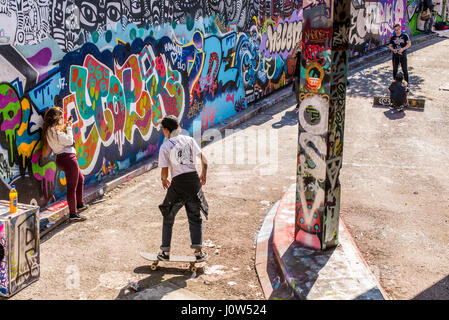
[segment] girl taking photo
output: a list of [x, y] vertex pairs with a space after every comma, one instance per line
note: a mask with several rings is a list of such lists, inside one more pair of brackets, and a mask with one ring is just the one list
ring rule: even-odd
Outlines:
[[67, 200], [70, 212], [70, 222], [77, 222], [86, 220], [86, 218], [78, 214], [88, 208], [83, 201], [83, 191], [84, 177], [78, 165], [72, 130], [72, 116], [69, 117], [68, 121], [64, 124], [63, 113], [60, 107], [52, 107], [46, 111], [44, 118], [42, 135], [43, 147], [43, 154], [49, 154], [49, 148], [56, 154], [56, 166], [65, 173], [67, 188]]

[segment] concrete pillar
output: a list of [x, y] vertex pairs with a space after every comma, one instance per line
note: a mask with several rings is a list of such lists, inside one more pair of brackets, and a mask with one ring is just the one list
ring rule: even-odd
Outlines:
[[340, 201], [340, 190], [339, 174], [342, 162], [344, 119], [348, 62], [348, 47], [350, 20], [350, 6], [351, 0], [303, 0], [303, 7], [301, 85], [300, 92], [298, 155], [297, 172], [296, 217], [295, 240], [307, 247], [324, 250], [328, 248], [335, 247], [338, 243], [338, 232]]

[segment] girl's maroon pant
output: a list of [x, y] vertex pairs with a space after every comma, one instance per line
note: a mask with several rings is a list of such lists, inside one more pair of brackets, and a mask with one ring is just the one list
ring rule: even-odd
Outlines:
[[64, 153], [56, 155], [56, 163], [59, 168], [64, 172], [66, 177], [67, 191], [67, 200], [70, 212], [73, 214], [77, 212], [77, 206], [79, 207], [83, 206], [83, 191], [84, 177], [78, 165], [76, 154], [72, 153]]

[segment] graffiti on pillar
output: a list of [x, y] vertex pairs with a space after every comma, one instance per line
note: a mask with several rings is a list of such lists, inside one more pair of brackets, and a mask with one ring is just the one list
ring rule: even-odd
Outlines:
[[[350, 16], [350, 1], [346, 0], [328, 1], [305, 1], [303, 15], [302, 62], [300, 88], [301, 86], [299, 113], [298, 167], [297, 178], [296, 217], [295, 240], [307, 246], [318, 249], [335, 246], [337, 242], [338, 221], [340, 192], [338, 178], [341, 165], [343, 136], [343, 126], [346, 86]], [[334, 9], [334, 15], [329, 14]]]
[[176, 115], [186, 130], [192, 131], [194, 122], [199, 120], [203, 131], [246, 109], [250, 103], [290, 83], [294, 68], [293, 47], [301, 35], [302, 1], [284, 0], [190, 0], [186, 1], [168, 0], [18, 0], [0, 0], [0, 127], [0, 197], [7, 200], [9, 188], [13, 183], [19, 191], [19, 202], [36, 204], [43, 207], [63, 197], [66, 189], [65, 174], [56, 167], [54, 155], [43, 157], [40, 138], [44, 113], [50, 106], [57, 105], [64, 109], [65, 116], [72, 115], [76, 154], [87, 185], [115, 174], [156, 153], [163, 138], [157, 122], [165, 115]]
[[349, 1], [345, 0], [335, 0], [335, 6], [333, 26], [332, 57], [331, 68], [330, 97], [328, 120], [328, 127], [326, 169], [326, 187], [325, 204], [326, 208], [324, 225], [326, 225], [322, 239], [322, 247], [335, 246], [338, 242], [338, 233], [341, 190], [339, 177], [343, 159], [343, 143], [347, 80], [349, 52], [349, 35], [347, 31], [351, 23], [350, 16]]
[[296, 225], [295, 237], [297, 241], [313, 248], [321, 248], [319, 235], [322, 231], [322, 225], [323, 207], [325, 199], [326, 161], [327, 148], [326, 141], [329, 101], [329, 89], [328, 91], [330, 73], [331, 33], [332, 28], [331, 11], [331, 4], [330, 0], [324, 1], [304, 1], [303, 21], [301, 78], [300, 85], [301, 89], [299, 113], [298, 168], [297, 176]]

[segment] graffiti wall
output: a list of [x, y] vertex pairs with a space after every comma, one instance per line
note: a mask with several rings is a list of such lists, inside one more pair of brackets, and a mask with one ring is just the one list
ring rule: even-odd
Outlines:
[[[424, 29], [424, 22], [419, 19], [419, 9], [418, 11], [419, 1], [417, 0], [407, 0], [407, 16], [409, 27], [411, 28], [413, 35], [420, 34]], [[435, 22], [440, 22], [449, 23], [449, 0], [433, 0], [434, 6], [435, 4], [433, 13]]]
[[18, 190], [20, 202], [44, 206], [64, 197], [66, 183], [64, 173], [57, 169], [53, 155], [47, 158], [42, 155], [41, 131], [44, 113], [50, 106], [57, 105], [64, 109], [65, 116], [73, 115], [73, 129], [79, 165], [85, 177], [85, 184], [91, 184], [114, 174], [156, 153], [164, 137], [157, 123], [165, 115], [176, 115], [184, 128], [192, 132], [194, 123], [199, 122], [204, 130], [247, 108], [248, 104], [290, 83], [296, 61], [292, 57], [292, 50], [301, 38], [302, 3], [296, 0], [36, 0], [0, 0], [0, 169], [0, 198], [8, 199], [9, 186], [14, 184]]
[[7, 237], [6, 235], [7, 223], [3, 221], [0, 221], [0, 295], [4, 296], [4, 295], [8, 294], [9, 284], [9, 280], [8, 257], [9, 255], [7, 241], [6, 242]]

